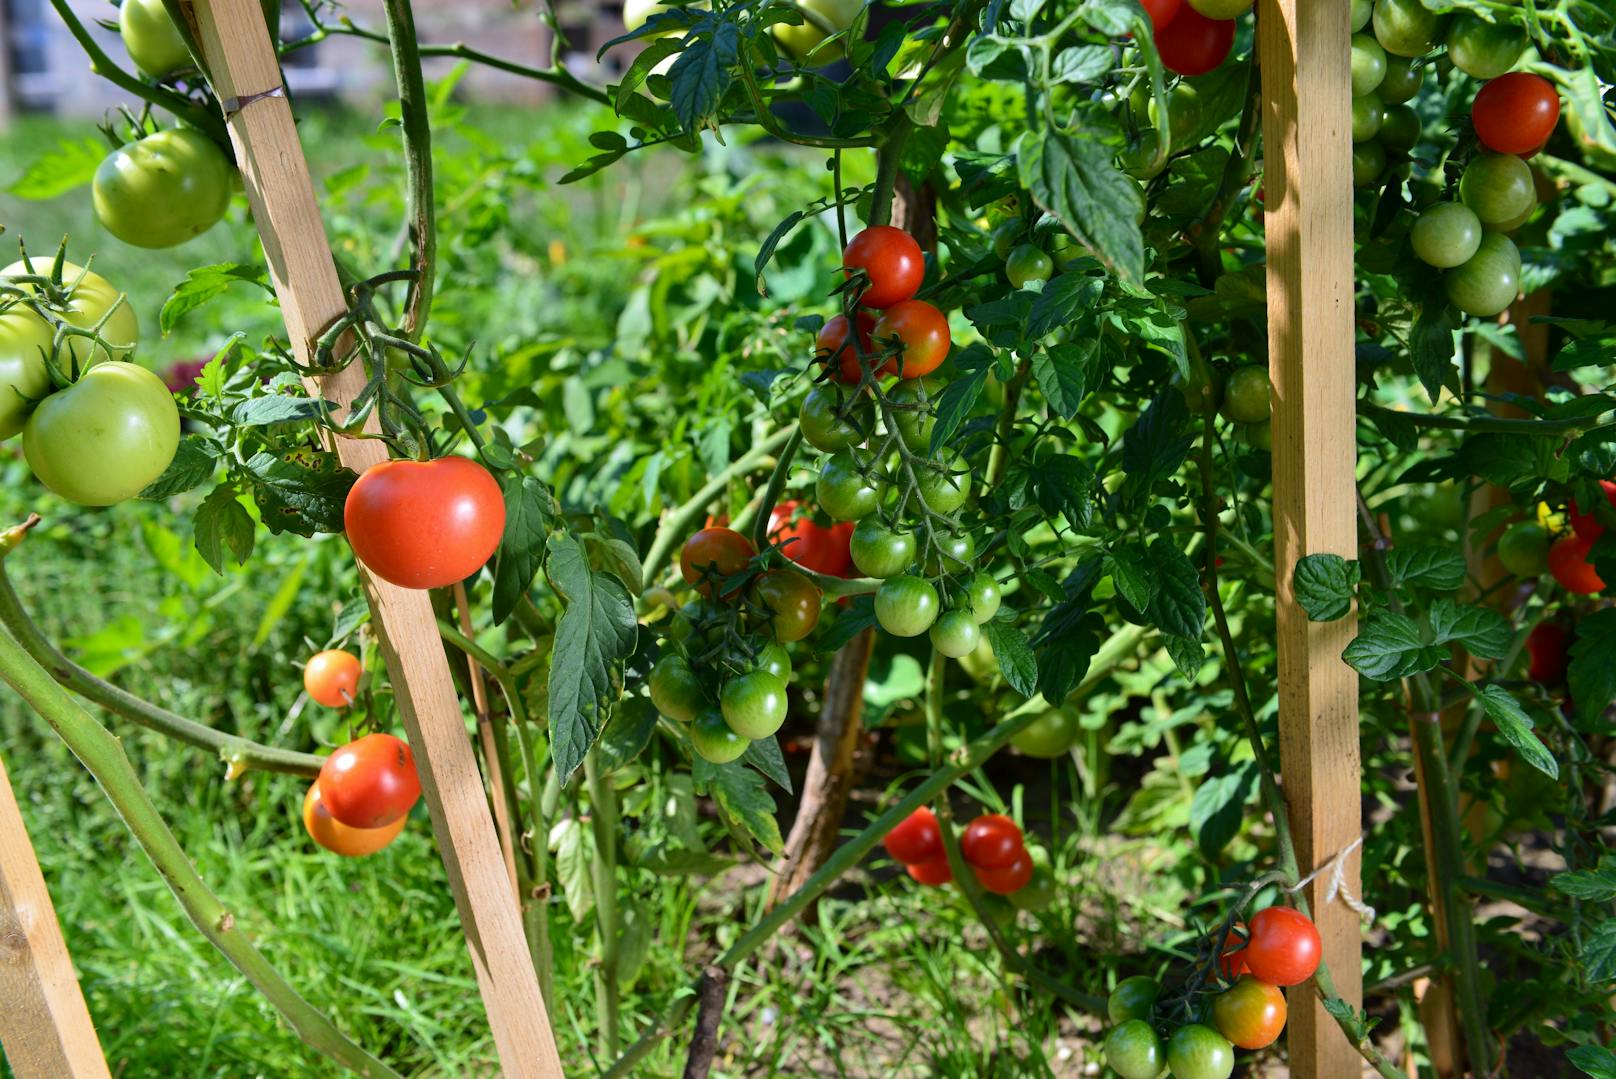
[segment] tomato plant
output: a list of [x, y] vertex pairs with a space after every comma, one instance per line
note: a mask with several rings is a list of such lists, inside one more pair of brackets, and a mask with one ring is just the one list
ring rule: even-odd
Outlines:
[[412, 753], [407, 743], [390, 734], [371, 733], [341, 747], [326, 759], [319, 772], [320, 801], [325, 810], [338, 822], [351, 828], [370, 830], [383, 828], [406, 817], [420, 797], [421, 788]]
[[861, 519], [854, 528], [849, 543], [851, 559], [858, 571], [868, 577], [884, 579], [901, 575], [913, 566], [917, 555], [916, 537], [912, 532], [895, 529], [874, 516]]
[[874, 430], [874, 404], [866, 397], [851, 397], [831, 386], [814, 386], [804, 398], [799, 414], [800, 427], [805, 441], [815, 448], [828, 452], [844, 449], [863, 443]]

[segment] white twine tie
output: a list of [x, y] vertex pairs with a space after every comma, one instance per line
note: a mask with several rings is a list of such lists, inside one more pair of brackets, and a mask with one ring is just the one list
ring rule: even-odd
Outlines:
[[1343, 903], [1360, 916], [1366, 924], [1372, 926], [1377, 913], [1373, 907], [1354, 896], [1346, 884], [1346, 866], [1351, 854], [1362, 846], [1365, 836], [1361, 835], [1339, 851], [1326, 863], [1292, 887], [1285, 889], [1287, 893], [1297, 893], [1326, 872], [1330, 873], [1328, 886], [1321, 905], [1327, 905], [1339, 898]]

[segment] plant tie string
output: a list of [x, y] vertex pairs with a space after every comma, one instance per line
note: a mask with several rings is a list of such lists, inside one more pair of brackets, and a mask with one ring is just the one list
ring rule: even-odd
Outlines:
[[1357, 839], [1337, 852], [1331, 859], [1293, 886], [1285, 889], [1288, 894], [1296, 894], [1324, 873], [1329, 872], [1329, 883], [1321, 904], [1327, 905], [1339, 898], [1343, 903], [1360, 916], [1367, 926], [1372, 926], [1376, 917], [1376, 911], [1372, 906], [1354, 896], [1346, 883], [1346, 867], [1351, 854], [1362, 846], [1365, 837], [1361, 834]]
[[246, 106], [263, 99], [281, 97], [285, 96], [284, 86], [277, 86], [262, 92], [226, 99], [220, 103], [227, 120], [235, 118]]

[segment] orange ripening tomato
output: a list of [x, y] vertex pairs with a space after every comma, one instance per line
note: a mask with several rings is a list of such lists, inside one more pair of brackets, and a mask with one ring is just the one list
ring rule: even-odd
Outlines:
[[950, 883], [953, 879], [952, 871], [945, 856], [939, 856], [931, 861], [906, 865], [906, 871], [910, 877], [921, 884], [936, 886]]
[[881, 225], [865, 228], [851, 240], [844, 251], [842, 266], [849, 277], [862, 270], [868, 279], [868, 285], [859, 300], [864, 306], [878, 309], [890, 307], [913, 297], [923, 282], [925, 270], [924, 256], [917, 242], [907, 232], [892, 226]]
[[1213, 1023], [1221, 1034], [1237, 1047], [1252, 1050], [1264, 1048], [1277, 1040], [1287, 1021], [1287, 1004], [1283, 993], [1273, 985], [1245, 974], [1234, 986], [1215, 997], [1212, 1006]]
[[484, 466], [467, 458], [452, 456], [429, 461], [390, 460], [368, 468], [349, 492], [344, 512], [347, 535], [359, 560], [375, 575], [402, 588], [424, 589], [451, 586], [477, 573], [494, 554], [503, 535], [506, 517], [503, 495], [497, 482]]
[[1550, 572], [1557, 582], [1568, 591], [1580, 595], [1588, 595], [1603, 591], [1606, 585], [1587, 558], [1595, 540], [1572, 534], [1556, 540], [1550, 548], [1548, 561]]
[[406, 816], [419, 798], [421, 789], [411, 750], [407, 743], [389, 734], [373, 732], [341, 747], [324, 762], [317, 780], [325, 808], [337, 821], [352, 828], [365, 829], [382, 828]]
[[350, 653], [339, 650], [328, 650], [317, 653], [309, 660], [304, 670], [304, 687], [310, 698], [320, 705], [331, 708], [345, 708], [355, 701], [362, 668], [359, 659]]
[[845, 315], [835, 315], [823, 325], [816, 338], [816, 360], [823, 366], [835, 365], [831, 374], [832, 379], [848, 385], [856, 385], [861, 379], [859, 351], [873, 359], [875, 351], [871, 335], [876, 320], [873, 315], [860, 310], [856, 317], [858, 328], [857, 348], [848, 339], [848, 320]]
[[920, 300], [907, 300], [887, 309], [876, 323], [873, 334], [878, 347], [887, 347], [894, 338], [902, 344], [902, 352], [881, 369], [881, 373], [896, 373], [900, 379], [914, 379], [933, 373], [947, 358], [951, 343], [951, 334], [947, 317], [933, 305]]
[[751, 541], [739, 532], [725, 527], [709, 527], [696, 532], [686, 542], [681, 550], [680, 559], [681, 574], [687, 583], [696, 586], [701, 595], [712, 596], [713, 581], [734, 576], [742, 572], [757, 552]]
[[311, 783], [303, 801], [302, 816], [306, 831], [320, 847], [346, 857], [359, 857], [377, 852], [389, 845], [403, 830], [407, 822], [407, 816], [402, 816], [390, 824], [374, 829], [361, 829], [348, 826], [333, 818], [322, 801], [318, 781]]

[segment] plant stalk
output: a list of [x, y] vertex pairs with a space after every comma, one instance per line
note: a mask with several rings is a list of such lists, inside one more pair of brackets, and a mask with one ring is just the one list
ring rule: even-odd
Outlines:
[[404, 332], [412, 342], [420, 339], [429, 318], [434, 291], [437, 246], [430, 120], [420, 52], [410, 0], [384, 0], [387, 34], [401, 110], [401, 127], [405, 154], [406, 214], [412, 249], [412, 268], [416, 273], [410, 285], [403, 325]]

